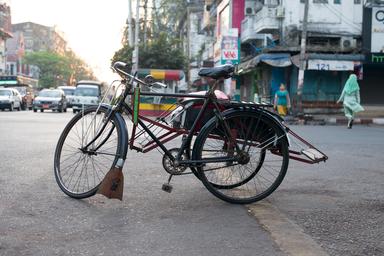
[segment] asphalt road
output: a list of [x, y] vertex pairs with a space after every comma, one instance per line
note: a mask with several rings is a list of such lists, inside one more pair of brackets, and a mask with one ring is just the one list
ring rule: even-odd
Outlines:
[[311, 166], [291, 161], [288, 173], [283, 183], [279, 188], [268, 200], [286, 215], [290, 219], [302, 227], [305, 233], [309, 234], [316, 241], [331, 255], [384, 255], [384, 157], [383, 153], [384, 143], [384, 126], [366, 126], [356, 125], [350, 130], [344, 126], [306, 126], [292, 127], [301, 135], [308, 138], [326, 152], [330, 158], [325, 164]]
[[[123, 202], [111, 200], [98, 196], [83, 200], [70, 199], [61, 192], [55, 182], [53, 174], [53, 153], [58, 136], [73, 114], [18, 112], [0, 112], [0, 255], [287, 255], [286, 251], [277, 237], [295, 240], [295, 234], [272, 228], [256, 212], [254, 217], [246, 207], [227, 204], [214, 197], [193, 177], [178, 177], [173, 180], [174, 189], [171, 195], [160, 190], [167, 177], [161, 166], [161, 155], [154, 151], [145, 155], [130, 151], [125, 166], [125, 193]], [[287, 176], [278, 190], [257, 207], [269, 205], [288, 221], [288, 228], [294, 225], [331, 255], [384, 255], [384, 158], [381, 151], [384, 146], [384, 127], [355, 126], [351, 131], [342, 126], [298, 126], [293, 128], [328, 154], [330, 158], [327, 163], [312, 166], [291, 161]]]
[[124, 201], [108, 200], [99, 195], [85, 200], [74, 200], [64, 195], [56, 184], [53, 173], [53, 153], [60, 133], [73, 114], [67, 113], [0, 112], [0, 255], [162, 255], [284, 255], [276, 245], [268, 234], [248, 212], [245, 207], [226, 204], [210, 195], [200, 182], [191, 176], [175, 179], [173, 192], [169, 194], [162, 191], [161, 186], [168, 178], [161, 166], [161, 155], [156, 151], [143, 155], [138, 153], [130, 152], [124, 168], [125, 178]]

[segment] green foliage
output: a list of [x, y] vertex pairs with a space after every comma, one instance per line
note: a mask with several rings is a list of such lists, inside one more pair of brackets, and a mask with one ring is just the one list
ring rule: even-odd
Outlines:
[[[129, 46], [130, 45], [126, 42], [123, 46], [122, 48], [115, 52], [115, 53], [111, 61], [112, 61], [112, 64], [116, 62], [117, 61], [122, 61], [128, 64], [129, 68], [130, 71], [132, 67], [132, 61], [133, 47]], [[140, 55], [139, 56], [140, 58]]]
[[[183, 69], [185, 65], [185, 61], [186, 59], [183, 53], [182, 49], [179, 48], [180, 42], [178, 39], [173, 38], [169, 37], [166, 33], [160, 33], [158, 37], [153, 39], [147, 43], [146, 47], [142, 44], [139, 48], [139, 67], [142, 68], [169, 69]], [[116, 61], [122, 61], [128, 63], [129, 69], [131, 69], [132, 65], [131, 61], [132, 57], [133, 48], [126, 44], [120, 49], [116, 52], [112, 59], [112, 63]]]
[[165, 32], [172, 37], [178, 37], [180, 32], [180, 24], [183, 23], [186, 19], [187, 10], [188, 2], [187, 0], [161, 0], [159, 5], [156, 9], [154, 15], [155, 19], [154, 20], [154, 37], [157, 37], [158, 33]]
[[27, 64], [33, 65], [38, 67], [40, 71], [39, 82], [40, 86], [45, 88], [52, 87], [56, 86], [58, 82], [57, 82], [61, 77], [65, 78], [69, 78], [71, 73], [69, 60], [66, 58], [54, 53], [42, 51], [40, 52], [34, 52], [27, 54], [24, 58], [24, 62]]
[[36, 66], [39, 68], [39, 83], [41, 87], [45, 88], [54, 87], [60, 85], [64, 83], [70, 84], [71, 80], [94, 79], [94, 76], [92, 72], [82, 60], [75, 56], [74, 52], [69, 52], [64, 56], [51, 52], [44, 51], [35, 52], [29, 53], [24, 57], [24, 63]]

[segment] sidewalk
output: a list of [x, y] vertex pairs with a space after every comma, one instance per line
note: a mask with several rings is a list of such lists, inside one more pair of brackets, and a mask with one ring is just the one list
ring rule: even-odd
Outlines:
[[[341, 109], [339, 114], [307, 114], [300, 118], [290, 116], [285, 119], [288, 124], [309, 125], [347, 125], [347, 119], [343, 113]], [[377, 125], [384, 125], [384, 106], [363, 106], [365, 111], [358, 113], [357, 114], [354, 120], [354, 124], [368, 125], [372, 124]]]

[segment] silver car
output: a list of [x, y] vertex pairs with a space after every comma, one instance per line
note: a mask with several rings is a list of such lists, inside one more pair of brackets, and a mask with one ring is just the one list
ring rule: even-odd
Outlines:
[[16, 109], [19, 111], [21, 110], [22, 98], [20, 94], [16, 89], [10, 88], [0, 88], [0, 108], [1, 110], [8, 109], [11, 111], [14, 111], [12, 110]]
[[40, 112], [44, 112], [44, 110], [48, 110], [51, 109], [52, 111], [65, 112], [67, 111], [67, 102], [65, 94], [61, 89], [43, 89], [34, 100], [33, 105], [33, 111], [36, 112], [40, 109]]

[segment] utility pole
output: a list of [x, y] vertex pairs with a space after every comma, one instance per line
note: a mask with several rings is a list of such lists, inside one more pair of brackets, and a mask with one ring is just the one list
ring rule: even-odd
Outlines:
[[301, 40], [300, 55], [300, 63], [298, 77], [297, 94], [298, 106], [298, 110], [301, 114], [303, 110], [302, 107], [302, 97], [304, 82], [304, 74], [306, 66], [306, 57], [305, 59], [306, 51], [307, 30], [308, 17], [309, 7], [309, 0], [305, 0], [304, 14], [302, 28]]
[[135, 28], [135, 38], [134, 51], [132, 55], [132, 61], [133, 65], [132, 68], [132, 72], [133, 74], [138, 71], [139, 63], [139, 28], [140, 10], [140, 0], [137, 0], [136, 3], [136, 9]]
[[128, 31], [127, 39], [129, 43], [130, 46], [133, 46], [134, 43], [133, 40], [132, 21], [132, 4], [131, 0], [128, 0], [128, 11], [127, 28], [127, 33]]
[[147, 41], [147, 10], [148, 0], [144, 0], [144, 30], [143, 34], [144, 32], [144, 38], [143, 36], [144, 41], [143, 44], [144, 42], [144, 46], [146, 49]]

